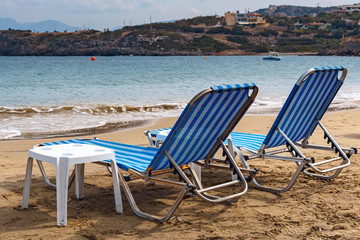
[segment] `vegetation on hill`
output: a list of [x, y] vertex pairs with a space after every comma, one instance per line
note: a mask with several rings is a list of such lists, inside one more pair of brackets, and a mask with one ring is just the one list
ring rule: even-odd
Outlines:
[[316, 14], [322, 12], [330, 12], [333, 10], [337, 10], [337, 7], [313, 7], [297, 6], [285, 5], [281, 5], [279, 6], [275, 6], [272, 8], [266, 8], [257, 10], [257, 14], [258, 13], [265, 15], [269, 15], [273, 16], [280, 15], [285, 15], [291, 17], [308, 15]]
[[346, 13], [331, 13], [321, 12], [315, 17], [308, 15], [303, 15], [295, 17], [290, 17], [271, 15], [266, 15], [267, 25], [233, 26], [225, 26], [223, 18], [216, 16], [207, 16], [181, 20], [169, 23], [157, 23], [135, 26], [127, 26], [120, 30], [103, 32], [94, 30], [79, 31], [72, 33], [63, 32], [33, 33], [29, 31], [8, 30], [0, 32], [0, 55], [130, 55], [192, 55], [264, 53], [275, 50], [281, 52], [299, 53], [304, 52], [318, 54], [360, 55], [356, 42], [360, 42], [360, 12]]

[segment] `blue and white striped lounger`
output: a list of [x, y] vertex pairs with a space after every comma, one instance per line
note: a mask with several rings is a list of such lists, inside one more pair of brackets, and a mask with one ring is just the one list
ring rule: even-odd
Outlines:
[[[324, 114], [343, 83], [347, 73], [347, 69], [341, 66], [339, 67], [313, 68], [308, 70], [301, 76], [294, 86], [290, 94], [267, 135], [232, 132], [230, 139], [235, 147], [243, 152], [237, 151], [239, 154], [246, 153], [248, 158], [263, 158], [296, 161], [297, 169], [287, 186], [283, 188], [274, 188], [261, 185], [253, 177], [253, 182], [255, 186], [263, 190], [278, 192], [283, 192], [289, 190], [300, 173], [307, 175], [324, 179], [332, 179], [339, 175], [342, 169], [350, 164], [350, 156], [358, 151], [354, 148], [341, 148], [334, 139], [320, 122]], [[309, 148], [323, 150], [329, 150], [339, 154], [338, 157], [317, 162], [312, 158], [308, 158], [301, 152], [299, 148]], [[324, 137], [330, 146], [311, 145], [307, 142], [317, 126], [320, 126], [324, 133]], [[152, 144], [153, 140], [162, 129], [158, 129], [145, 132]], [[288, 152], [292, 155], [290, 157], [277, 155], [284, 152]], [[242, 162], [245, 167], [249, 167], [246, 161], [241, 157]], [[335, 167], [327, 164], [339, 162]], [[307, 168], [311, 169], [317, 173], [310, 173]], [[282, 146], [286, 146], [286, 148], [278, 149]]]
[[[123, 173], [119, 170], [120, 181], [132, 208], [137, 215], [143, 217], [162, 222], [168, 220], [174, 213], [188, 192], [191, 191], [202, 199], [212, 202], [227, 202], [234, 201], [247, 191], [247, 182], [224, 143], [230, 133], [245, 113], [256, 97], [258, 90], [255, 84], [237, 84], [212, 87], [201, 92], [192, 99], [186, 107], [160, 148], [135, 146], [119, 143], [105, 141], [97, 139], [89, 140], [70, 140], [40, 144], [43, 145], [64, 144], [69, 143], [92, 144], [113, 149], [116, 155], [116, 162], [118, 167], [139, 177], [146, 180], [155, 181], [180, 186], [182, 189], [175, 202], [165, 217], [160, 217], [143, 212], [138, 208]], [[211, 187], [203, 188], [192, 168], [187, 166], [190, 163], [201, 160], [209, 161], [220, 148], [224, 148], [228, 158], [229, 170], [237, 175], [237, 178], [229, 182], [216, 185]], [[172, 181], [165, 179], [159, 179], [151, 174], [157, 170], [174, 168], [175, 173], [179, 175], [180, 181]], [[238, 185], [237, 192], [227, 196], [215, 196], [207, 194], [208, 191], [224, 187]], [[195, 184], [191, 181], [183, 171], [183, 166], [188, 168], [193, 176]]]

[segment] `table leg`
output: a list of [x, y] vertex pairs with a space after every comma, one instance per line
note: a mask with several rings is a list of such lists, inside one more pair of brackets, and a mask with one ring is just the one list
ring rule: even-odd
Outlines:
[[23, 194], [22, 205], [22, 209], [24, 209], [28, 208], [28, 206], [30, 191], [31, 179], [33, 163], [33, 158], [29, 157], [27, 163], [25, 178], [24, 185]]
[[113, 181], [114, 195], [115, 201], [116, 213], [120, 214], [124, 211], [123, 210], [120, 187], [118, 170], [116, 165], [114, 162], [114, 160], [111, 160], [112, 175]]
[[69, 162], [68, 158], [60, 158], [57, 160], [56, 173], [56, 181], [57, 203], [57, 225], [60, 226], [66, 226], [67, 224], [67, 206], [68, 188], [69, 166]]
[[85, 165], [84, 163], [82, 164], [75, 164], [75, 194], [77, 199], [83, 199], [84, 197], [84, 177]]
[[190, 163], [191, 169], [192, 167], [195, 172], [200, 182], [201, 182], [201, 166], [198, 165], [194, 163]]

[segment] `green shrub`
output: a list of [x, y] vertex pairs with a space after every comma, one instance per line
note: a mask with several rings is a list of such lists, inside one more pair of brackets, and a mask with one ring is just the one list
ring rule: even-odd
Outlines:
[[231, 30], [227, 28], [223, 27], [219, 27], [215, 28], [212, 28], [206, 32], [209, 34], [230, 34], [231, 32]]
[[201, 50], [201, 51], [218, 52], [219, 52], [231, 49], [228, 45], [221, 43], [217, 41], [210, 37], [206, 36], [202, 36], [201, 38], [196, 38], [192, 41], [192, 45], [191, 45], [188, 47], [197, 48]]
[[242, 27], [238, 26], [234, 26], [231, 32], [232, 35], [239, 35], [250, 36], [253, 35], [249, 32], [247, 31], [244, 31]]
[[262, 31], [259, 33], [261, 36], [278, 36], [279, 33], [277, 31], [269, 29], [266, 29]]
[[249, 41], [246, 37], [232, 36], [227, 36], [227, 40], [235, 43], [241, 44], [245, 44], [249, 43]]

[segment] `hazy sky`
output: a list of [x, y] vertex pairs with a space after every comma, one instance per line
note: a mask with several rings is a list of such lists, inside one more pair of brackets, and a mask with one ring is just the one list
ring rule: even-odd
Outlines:
[[245, 0], [155, 0], [0, 0], [0, 17], [10, 17], [21, 23], [28, 22], [36, 22], [44, 20], [58, 20], [69, 25], [103, 30], [105, 28], [112, 28], [118, 26], [122, 26], [125, 18], [126, 25], [133, 24], [131, 25], [148, 23], [152, 15], [152, 22], [190, 18], [196, 16], [214, 15], [216, 13], [223, 16], [225, 12], [239, 10], [242, 12], [246, 9], [253, 11], [262, 8], [267, 8], [270, 4], [279, 5], [296, 5], [316, 7], [318, 3], [322, 7], [346, 4], [354, 4], [354, 2], [345, 0], [304, 0], [300, 1], [280, 0], [264, 1], [266, 0], [253, 0], [251, 1]]

